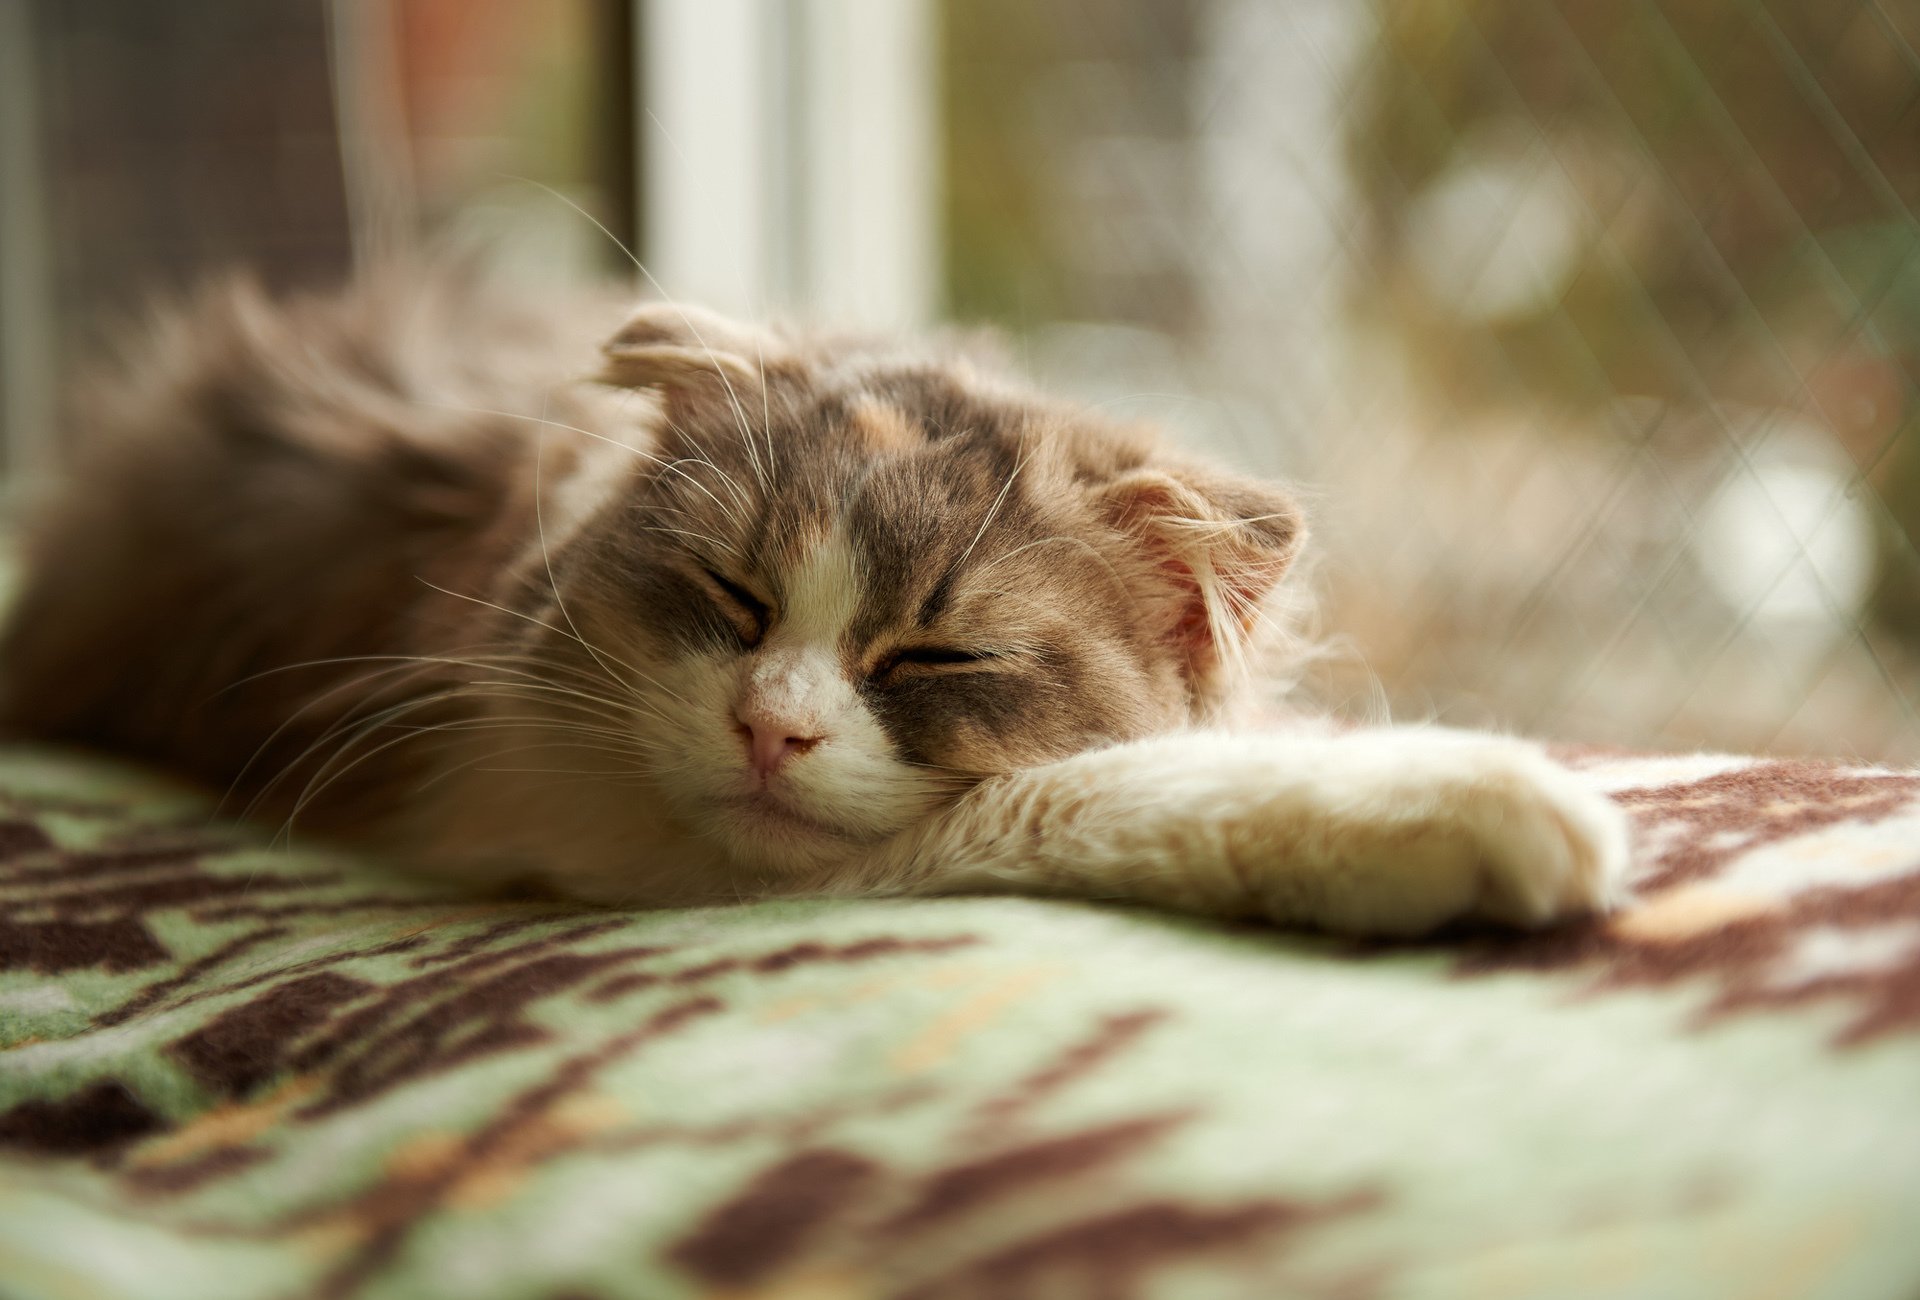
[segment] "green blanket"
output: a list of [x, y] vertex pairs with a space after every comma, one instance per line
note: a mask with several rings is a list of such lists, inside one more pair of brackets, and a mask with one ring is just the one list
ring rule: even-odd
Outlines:
[[1577, 762], [1637, 815], [1640, 903], [1613, 921], [1536, 936], [1465, 934], [1417, 946], [1365, 946], [1106, 907], [1003, 899], [783, 903], [632, 915], [532, 904], [476, 904], [337, 855], [287, 852], [213, 820], [199, 798], [103, 763], [0, 753], [0, 1295], [16, 1300], [266, 1297], [782, 1297], [793, 1300], [1115, 1297], [1915, 1297], [1920, 1276], [1920, 776], [1804, 763], [1588, 755]]

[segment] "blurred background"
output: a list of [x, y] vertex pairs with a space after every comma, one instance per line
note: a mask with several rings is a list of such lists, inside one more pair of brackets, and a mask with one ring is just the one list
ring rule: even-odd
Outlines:
[[0, 451], [15, 482], [48, 461], [61, 388], [118, 313], [215, 268], [245, 262], [277, 285], [321, 284], [427, 235], [491, 235], [516, 273], [549, 283], [635, 274], [623, 243], [674, 296], [887, 329], [949, 320], [998, 326], [1034, 376], [1262, 472], [1303, 483], [1316, 521], [1321, 624], [1337, 647], [1309, 684], [1332, 707], [1622, 745], [1809, 752], [1920, 763], [1920, 0], [391, 0], [0, 0]]

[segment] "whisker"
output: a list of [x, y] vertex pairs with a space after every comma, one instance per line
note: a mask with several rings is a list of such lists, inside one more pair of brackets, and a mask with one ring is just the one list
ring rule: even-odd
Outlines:
[[543, 565], [556, 606], [566, 621], [573, 637], [601, 667], [610, 680], [630, 691], [631, 687], [615, 673], [603, 660], [600, 653], [581, 633], [561, 595], [554, 574], [544, 524], [544, 510], [542, 500], [542, 473], [545, 439], [542, 438], [535, 448], [533, 502], [537, 533], [542, 555]]
[[654, 524], [641, 526], [647, 531], [672, 534], [707, 543], [737, 558], [745, 559], [738, 548], [698, 531]]
[[[545, 744], [533, 745], [493, 752], [443, 769], [416, 786], [412, 793], [417, 796], [437, 785], [462, 773], [476, 768], [478, 764], [528, 750], [563, 746], [567, 742], [550, 742]], [[644, 755], [616, 749], [602, 750], [618, 757], [636, 760], [631, 773], [637, 778], [644, 777], [645, 773], [643, 769]], [[592, 749], [592, 746], [578, 745], [583, 749]]]
[[[373, 732], [416, 709], [466, 698], [522, 699], [550, 709], [576, 710], [596, 722], [612, 715], [639, 713], [661, 723], [671, 722], [665, 713], [645, 697], [630, 693], [625, 701], [565, 684], [569, 680], [588, 682], [597, 680], [564, 665], [519, 654], [460, 659], [444, 656], [354, 656], [341, 659], [397, 660], [388, 667], [336, 684], [284, 720], [255, 752], [222, 799], [231, 798], [252, 766], [299, 717], [341, 691], [363, 686], [387, 673], [446, 663], [507, 670], [520, 676], [503, 682], [480, 679], [455, 683], [420, 696], [412, 696], [368, 712], [364, 706], [335, 721], [283, 766], [281, 773], [262, 784], [242, 814], [250, 817], [279, 784], [322, 749], [337, 741], [336, 761]], [[500, 662], [514, 660], [540, 664], [553, 681]], [[550, 716], [530, 721], [583, 730], [585, 725], [578, 720]], [[599, 733], [637, 747], [637, 742], [627, 731], [598, 727]], [[328, 763], [323, 763], [314, 776], [323, 775]], [[390, 689], [405, 689], [398, 682]]]
[[[443, 587], [416, 573], [415, 578], [424, 585], [447, 596], [471, 602], [521, 620], [578, 643], [591, 654], [598, 658], [598, 652], [575, 633], [530, 615], [482, 598], [459, 592]], [[644, 678], [645, 674], [613, 656], [608, 656], [614, 662]], [[631, 685], [615, 677], [616, 683], [630, 690]]]
[[1138, 600], [1110, 560], [1091, 544], [1083, 539], [1062, 535], [1055, 535], [1024, 544], [988, 562], [978, 570], [976, 576], [983, 575], [999, 565], [1008, 561], [1025, 551], [1039, 546], [1056, 543], [1064, 543], [1082, 548], [1104, 568], [1114, 585], [1131, 605], [1137, 606]]
[[743, 407], [724, 366], [683, 307], [665, 289], [641, 259], [588, 211], [570, 198], [552, 187], [527, 177], [509, 176], [509, 178], [535, 186], [569, 207], [592, 224], [622, 252], [666, 303], [678, 314], [684, 327], [706, 353], [726, 392], [757, 477], [764, 487], [771, 489], [770, 477], [762, 469], [751, 441], [751, 434]]
[[[396, 718], [417, 709], [454, 700], [472, 692], [471, 684], [457, 683], [447, 687], [386, 705], [372, 712], [354, 711], [335, 721], [282, 767], [280, 772], [262, 785], [242, 811], [242, 817], [251, 817], [263, 801], [269, 797], [277, 786], [309, 759], [333, 742], [338, 741], [333, 758], [348, 752], [360, 739]], [[297, 714], [281, 724], [255, 754], [249, 765], [297, 718]], [[382, 674], [375, 673], [344, 683], [334, 691], [361, 684]], [[325, 771], [330, 759], [316, 770], [316, 777]]]
[[765, 438], [769, 464], [773, 464], [777, 458], [772, 438], [769, 388], [766, 377], [764, 340], [757, 332], [755, 337], [756, 353], [756, 362], [759, 374], [759, 381], [763, 402], [763, 414], [762, 433]]
[[962, 568], [1001, 509], [1015, 482], [1030, 457], [1031, 452], [1024, 453], [1010, 473], [999, 493], [991, 505], [970, 543], [952, 567], [955, 571]]
[[[362, 726], [369, 716], [361, 710], [375, 701], [369, 699], [332, 722], [298, 754], [283, 765], [279, 773], [262, 784], [240, 813], [241, 817], [251, 817], [263, 800], [270, 796], [276, 787], [304, 762], [337, 738]], [[367, 684], [395, 670], [385, 669], [350, 679], [321, 694], [281, 722], [259, 746], [230, 786], [227, 797], [236, 792], [244, 776], [282, 734], [307, 711], [342, 691]], [[412, 696], [395, 704], [382, 706], [373, 717], [416, 703], [422, 704], [435, 702], [451, 693], [443, 690], [423, 696]], [[402, 689], [402, 684], [395, 683], [391, 689]]]
[[[284, 836], [290, 836], [294, 820], [315, 795], [314, 784], [337, 762], [362, 740], [376, 731], [383, 722], [437, 702], [436, 697], [430, 695], [401, 703], [380, 711], [373, 719], [353, 722], [351, 733], [342, 738], [329, 757], [322, 761], [293, 802], [291, 811], [273, 840], [277, 842]], [[258, 791], [242, 813], [244, 817], [252, 817], [261, 802], [284, 780], [324, 745], [335, 738], [341, 728], [338, 723], [319, 739], [308, 746]], [[328, 779], [322, 790], [332, 785], [334, 781]], [[360, 765], [357, 759], [348, 769]]]
[[646, 450], [593, 431], [547, 417], [490, 408], [432, 401], [416, 398], [415, 405], [470, 414], [485, 415], [543, 425], [550, 428], [568, 431], [620, 449], [658, 465], [664, 470], [673, 470], [709, 496], [724, 512], [728, 507], [702, 483], [680, 467], [684, 464], [698, 465], [711, 470], [723, 481], [742, 508], [749, 508], [750, 501], [737, 481], [722, 468], [706, 458], [688, 457], [670, 460]]
[[[347, 679], [319, 692], [295, 709], [272, 730], [241, 765], [212, 811], [211, 816], [218, 816], [237, 792], [242, 783], [258, 762], [279, 738], [309, 712], [323, 705], [337, 695], [387, 675], [409, 669], [419, 670], [420, 664], [402, 663]], [[257, 674], [243, 681], [256, 680], [269, 674]], [[253, 805], [251, 801], [248, 806], [249, 812]]]
[[526, 691], [553, 693], [565, 697], [563, 701], [580, 700], [599, 707], [603, 710], [623, 711], [644, 701], [634, 699], [620, 700], [593, 692], [551, 683], [511, 681], [498, 682], [475, 678], [471, 685], [478, 687], [490, 687], [501, 688], [503, 692]]
[[[295, 802], [275, 840], [290, 835], [297, 817], [328, 789], [364, 763], [408, 741], [435, 734], [535, 725], [552, 726], [557, 734], [570, 731], [583, 735], [598, 734], [620, 740], [628, 748], [607, 751], [640, 758], [636, 742], [622, 733], [582, 727], [577, 724], [558, 723], [547, 717], [456, 719], [426, 727], [406, 728], [400, 736], [379, 744], [328, 775], [328, 771], [348, 755], [355, 746], [408, 712], [456, 696], [469, 688], [459, 688], [399, 704], [364, 721], [314, 773]], [[315, 743], [289, 766], [289, 770], [305, 760], [321, 742]]]

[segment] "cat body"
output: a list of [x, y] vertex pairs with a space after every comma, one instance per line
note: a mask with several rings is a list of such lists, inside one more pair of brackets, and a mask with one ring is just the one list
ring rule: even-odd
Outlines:
[[1151, 433], [1033, 395], [954, 356], [887, 343], [757, 329], [677, 305], [538, 311], [417, 272], [379, 277], [342, 295], [278, 303], [233, 285], [163, 324], [129, 381], [107, 390], [63, 485], [24, 529], [25, 582], [0, 649], [0, 721], [13, 733], [125, 751], [213, 782], [243, 811], [482, 885], [536, 875], [565, 892], [609, 903], [660, 907], [780, 894], [1007, 892], [1130, 899], [1182, 910], [1370, 933], [1418, 933], [1459, 918], [1534, 925], [1606, 908], [1616, 894], [1627, 847], [1621, 815], [1526, 742], [1430, 729], [1234, 731], [1266, 624], [1262, 614], [1305, 534], [1286, 493], [1171, 454]]

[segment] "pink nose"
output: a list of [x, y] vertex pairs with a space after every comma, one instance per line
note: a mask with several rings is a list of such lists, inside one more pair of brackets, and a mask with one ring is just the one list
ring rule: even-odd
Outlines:
[[789, 721], [749, 716], [738, 718], [736, 729], [747, 742], [750, 764], [762, 781], [770, 777], [792, 757], [807, 752], [819, 743], [820, 737], [791, 734], [795, 729]]

